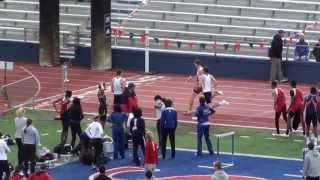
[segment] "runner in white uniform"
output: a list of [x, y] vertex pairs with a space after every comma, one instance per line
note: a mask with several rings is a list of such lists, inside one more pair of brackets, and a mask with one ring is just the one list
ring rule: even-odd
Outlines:
[[[202, 84], [202, 89], [203, 95], [205, 98], [207, 104], [210, 104], [213, 97], [218, 96], [216, 95], [221, 95], [223, 94], [222, 91], [216, 91], [215, 88], [216, 88], [218, 84], [215, 78], [210, 74], [209, 73], [208, 67], [204, 67], [203, 72], [204, 74], [202, 75], [200, 80]], [[211, 93], [214, 92], [213, 94]]]
[[195, 76], [191, 77], [189, 77], [189, 80], [194, 80], [194, 83], [193, 92], [191, 96], [189, 106], [187, 112], [186, 110], [186, 114], [191, 114], [194, 101], [194, 100], [202, 91], [202, 83], [200, 82], [200, 78], [203, 73], [203, 66], [200, 61], [201, 60], [195, 60], [194, 63], [194, 65], [197, 70], [197, 72]]
[[114, 95], [114, 104], [121, 104], [121, 96], [125, 87], [125, 79], [121, 76], [122, 72], [122, 71], [118, 70], [120, 71], [117, 71], [116, 76], [112, 79], [111, 86], [111, 90]]

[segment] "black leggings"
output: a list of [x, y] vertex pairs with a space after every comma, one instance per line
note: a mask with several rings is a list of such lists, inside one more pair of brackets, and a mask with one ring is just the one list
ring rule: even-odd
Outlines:
[[82, 132], [80, 122], [79, 123], [77, 122], [71, 122], [70, 124], [71, 130], [71, 134], [72, 136], [71, 145], [74, 150], [74, 148], [76, 140], [76, 136], [77, 134], [80, 140], [80, 135]]
[[23, 161], [23, 155], [22, 157], [23, 153], [22, 150], [23, 152], [23, 148], [22, 139], [21, 138], [17, 138], [15, 139], [16, 141], [17, 146], [18, 158], [18, 164], [21, 165]]
[[36, 145], [32, 144], [23, 144], [23, 156], [24, 174], [27, 175], [29, 168], [29, 161], [30, 163], [30, 172], [33, 173], [35, 172], [36, 156]]
[[161, 143], [161, 152], [164, 160], [166, 156], [166, 144], [168, 136], [169, 136], [169, 138], [171, 146], [171, 157], [174, 158], [175, 158], [175, 129], [171, 129], [166, 128], [162, 129], [161, 138], [162, 138]]
[[9, 180], [10, 173], [8, 161], [6, 160], [0, 160], [0, 177], [1, 179], [4, 173], [7, 175], [5, 175], [5, 179], [3, 180]]
[[67, 139], [68, 135], [68, 131], [69, 129], [70, 123], [69, 119], [61, 119], [62, 125], [61, 139], [60, 144], [66, 144]]

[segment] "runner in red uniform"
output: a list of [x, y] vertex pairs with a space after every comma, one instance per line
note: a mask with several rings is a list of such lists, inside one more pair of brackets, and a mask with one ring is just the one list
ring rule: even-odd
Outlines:
[[[296, 131], [298, 127], [300, 122], [301, 121], [303, 129], [303, 133], [305, 136], [305, 124], [303, 116], [303, 109], [304, 111], [303, 100], [304, 102], [302, 91], [295, 86], [297, 86], [297, 82], [296, 81], [292, 81], [291, 80], [290, 85], [292, 89], [290, 90], [291, 102], [289, 108], [288, 107], [289, 114], [287, 123], [288, 127], [286, 134], [288, 135], [290, 131], [291, 132], [292, 132], [292, 128]], [[291, 125], [292, 123], [292, 127]]]
[[279, 120], [282, 113], [282, 115], [284, 120], [287, 122], [286, 107], [286, 100], [284, 92], [281, 88], [278, 88], [278, 85], [276, 81], [274, 81], [271, 83], [271, 87], [273, 90], [272, 94], [274, 98], [274, 102], [275, 118], [275, 123], [277, 134], [278, 135], [280, 134], [279, 125]]
[[[67, 111], [69, 107], [71, 101], [72, 91], [67, 90], [66, 92], [65, 90], [65, 94], [64, 98], [60, 98], [53, 102], [53, 106], [58, 113], [60, 114], [60, 118], [62, 125], [61, 141], [60, 144], [65, 144], [67, 139], [69, 126], [70, 126], [70, 122]], [[58, 109], [57, 104], [61, 105], [60, 106], [60, 109]]]
[[189, 105], [188, 109], [186, 113], [189, 114], [191, 114], [194, 101], [195, 98], [201, 93], [202, 93], [202, 82], [200, 82], [200, 78], [203, 73], [203, 68], [204, 68], [200, 60], [195, 60], [194, 63], [194, 65], [197, 71], [195, 76], [191, 77], [189, 77], [189, 81], [191, 80], [195, 81], [194, 82], [193, 92], [191, 96]]

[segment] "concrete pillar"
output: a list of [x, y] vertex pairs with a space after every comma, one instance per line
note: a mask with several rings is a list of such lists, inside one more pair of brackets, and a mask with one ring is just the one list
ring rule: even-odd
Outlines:
[[40, 35], [39, 60], [39, 64], [42, 66], [52, 66], [59, 65], [60, 63], [60, 56], [59, 23], [59, 0], [39, 0], [40, 6], [40, 27], [39, 32], [40, 30]]
[[111, 59], [111, 0], [91, 0], [91, 69], [97, 69], [104, 70], [112, 68]]

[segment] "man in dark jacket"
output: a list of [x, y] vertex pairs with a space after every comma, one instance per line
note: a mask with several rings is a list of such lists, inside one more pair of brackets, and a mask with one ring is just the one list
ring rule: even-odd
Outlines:
[[130, 123], [130, 131], [132, 135], [133, 149], [133, 159], [134, 163], [138, 166], [140, 166], [140, 161], [138, 155], [138, 148], [140, 145], [143, 155], [145, 154], [145, 123], [143, 118], [142, 117], [142, 110], [139, 108], [135, 108], [133, 112], [134, 116]]
[[270, 59], [271, 57], [271, 75], [270, 79], [271, 81], [275, 81], [275, 80], [283, 82], [287, 81], [288, 80], [284, 78], [281, 67], [282, 56], [283, 46], [283, 42], [282, 38], [284, 37], [284, 33], [286, 33], [282, 30], [279, 30], [277, 34], [273, 37], [273, 39], [271, 43], [271, 48], [269, 54]]
[[169, 136], [171, 147], [171, 157], [174, 158], [175, 158], [175, 131], [177, 127], [177, 114], [176, 110], [172, 107], [172, 100], [168, 99], [167, 98], [164, 102], [166, 108], [163, 110], [162, 115], [160, 121], [160, 128], [162, 132], [161, 133], [161, 150], [163, 159], [165, 159], [166, 153], [166, 145], [168, 134]]
[[318, 39], [318, 42], [314, 47], [312, 52], [316, 60], [316, 62], [320, 62], [320, 39]]

